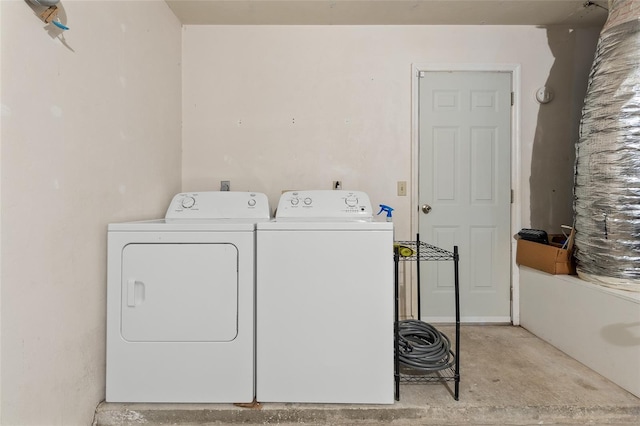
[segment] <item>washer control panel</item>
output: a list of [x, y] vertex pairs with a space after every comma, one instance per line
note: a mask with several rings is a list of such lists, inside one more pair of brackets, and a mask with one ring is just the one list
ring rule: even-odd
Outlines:
[[306, 190], [304, 191], [288, 191], [282, 194], [279, 202], [276, 215], [276, 219], [291, 219], [296, 218], [342, 220], [371, 220], [373, 216], [372, 207], [368, 195], [361, 191], [329, 190]]
[[229, 191], [212, 191], [206, 192], [180, 193], [174, 196], [168, 208], [165, 219], [225, 219], [252, 218], [267, 219], [271, 217], [267, 197], [264, 193]]

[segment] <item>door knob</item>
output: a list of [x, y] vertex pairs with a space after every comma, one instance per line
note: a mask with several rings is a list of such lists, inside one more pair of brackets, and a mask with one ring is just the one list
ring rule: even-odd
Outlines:
[[423, 204], [421, 208], [421, 209], [424, 214], [428, 214], [432, 209], [432, 207], [427, 204]]

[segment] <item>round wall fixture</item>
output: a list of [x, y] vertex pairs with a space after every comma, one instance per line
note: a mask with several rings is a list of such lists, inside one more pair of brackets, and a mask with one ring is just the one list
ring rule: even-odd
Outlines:
[[541, 104], [546, 104], [550, 102], [553, 98], [554, 94], [552, 90], [549, 88], [545, 86], [539, 88], [536, 92], [535, 96], [537, 101]]

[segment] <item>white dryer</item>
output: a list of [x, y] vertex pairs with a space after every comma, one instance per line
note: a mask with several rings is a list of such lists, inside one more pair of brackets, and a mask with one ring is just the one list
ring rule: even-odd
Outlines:
[[110, 224], [108, 228], [107, 333], [106, 401], [114, 402], [251, 402], [255, 395], [254, 359], [255, 331], [255, 227], [257, 222], [270, 220], [268, 201], [264, 194], [244, 192], [202, 192], [177, 194], [171, 202], [164, 220]]
[[394, 402], [394, 329], [393, 223], [372, 221], [372, 209], [367, 193], [352, 191], [299, 191], [284, 193], [280, 198], [275, 221], [257, 224], [256, 399], [262, 402], [347, 403], [370, 403], [389, 404]]

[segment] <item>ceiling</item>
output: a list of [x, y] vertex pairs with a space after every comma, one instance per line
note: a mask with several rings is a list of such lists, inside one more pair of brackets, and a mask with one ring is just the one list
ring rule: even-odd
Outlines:
[[476, 0], [273, 0], [165, 0], [182, 24], [189, 25], [530, 25], [543, 26], [558, 25], [581, 26], [602, 26], [607, 16], [608, 1], [560, 0], [516, 0], [498, 1]]

